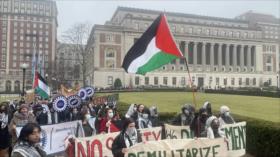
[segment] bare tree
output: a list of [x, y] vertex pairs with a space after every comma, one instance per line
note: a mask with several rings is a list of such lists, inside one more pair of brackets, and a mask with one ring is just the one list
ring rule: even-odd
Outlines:
[[87, 54], [89, 53], [85, 46], [89, 37], [90, 33], [91, 27], [89, 23], [78, 23], [74, 25], [70, 28], [70, 29], [63, 33], [62, 38], [63, 42], [67, 43], [72, 45], [73, 49], [73, 52], [75, 52], [79, 54], [77, 59], [79, 62], [80, 66], [82, 70], [82, 74], [83, 86], [87, 85], [86, 84], [86, 69], [87, 71], [86, 60]]

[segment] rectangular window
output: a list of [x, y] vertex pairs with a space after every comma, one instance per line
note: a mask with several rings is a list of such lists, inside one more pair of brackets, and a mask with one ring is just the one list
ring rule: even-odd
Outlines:
[[235, 79], [233, 78], [231, 78], [231, 85], [235, 85]]
[[182, 77], [181, 80], [181, 85], [184, 86], [186, 84], [185, 79], [185, 77]]
[[251, 83], [250, 82], [249, 78], [246, 78], [246, 84], [247, 86]]
[[176, 77], [173, 77], [172, 80], [172, 85], [176, 86], [174, 85], [176, 85], [176, 81], [177, 81]]
[[224, 78], [224, 84], [226, 87], [227, 83], [227, 78]]
[[148, 85], [149, 83], [149, 77], [145, 77], [145, 85]]
[[242, 78], [239, 78], [239, 85], [242, 85]]
[[256, 78], [253, 78], [253, 84], [255, 87], [256, 83]]
[[163, 77], [163, 84], [166, 85], [168, 84], [168, 78], [167, 77]]
[[108, 76], [108, 81], [107, 79], [108, 83], [107, 81], [108, 85], [113, 85], [113, 76]]
[[219, 86], [219, 78], [217, 76], [216, 81], [216, 85]]
[[137, 76], [136, 78], [135, 76], [135, 85], [139, 85], [139, 81], [140, 83], [139, 79], [141, 79]]
[[154, 85], [158, 85], [158, 77], [154, 77]]

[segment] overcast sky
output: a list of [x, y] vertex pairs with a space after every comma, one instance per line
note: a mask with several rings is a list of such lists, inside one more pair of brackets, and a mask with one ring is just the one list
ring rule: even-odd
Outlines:
[[280, 0], [215, 0], [198, 0], [194, 1], [188, 0], [182, 1], [184, 0], [153, 0], [155, 1], [147, 0], [129, 0], [131, 1], [116, 0], [56, 0], [58, 9], [58, 37], [75, 23], [81, 23], [88, 22], [93, 25], [96, 24], [103, 24], [110, 19], [118, 6], [131, 7], [145, 9], [149, 9], [163, 11], [185, 13], [229, 18], [233, 18], [238, 15], [247, 11], [252, 10], [256, 12], [262, 13], [271, 14], [278, 18], [280, 13]]

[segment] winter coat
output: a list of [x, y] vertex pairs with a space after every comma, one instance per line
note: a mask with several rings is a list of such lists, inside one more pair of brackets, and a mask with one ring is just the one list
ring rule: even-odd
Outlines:
[[13, 125], [20, 126], [18, 127], [23, 127], [25, 124], [30, 123], [36, 123], [36, 120], [33, 114], [34, 113], [29, 112], [27, 116], [25, 117], [20, 113], [19, 112], [15, 112], [15, 113], [8, 127], [9, 129], [9, 131], [12, 136], [12, 142], [13, 146], [15, 144], [17, 139], [16, 132], [16, 131], [13, 127]]
[[46, 153], [43, 150], [39, 145], [31, 145], [27, 142], [26, 142], [20, 141], [22, 142], [19, 142], [15, 145], [13, 149], [12, 154], [11, 156], [14, 157], [47, 157]]
[[[117, 132], [121, 129], [119, 129], [119, 125], [118, 120], [111, 120], [111, 124], [110, 127], [106, 127], [106, 124], [109, 120], [106, 118], [102, 118], [100, 121], [99, 129], [99, 133], [104, 132], [108, 133], [109, 132]], [[107, 129], [111, 128], [110, 129], [110, 130]]]
[[[123, 131], [118, 135], [117, 135], [112, 144], [112, 153], [114, 156], [115, 157], [124, 157], [124, 153], [123, 155], [122, 150], [124, 148], [127, 148], [125, 141], [125, 137], [126, 135], [124, 131]], [[137, 130], [137, 143], [141, 143], [142, 141], [141, 135]]]

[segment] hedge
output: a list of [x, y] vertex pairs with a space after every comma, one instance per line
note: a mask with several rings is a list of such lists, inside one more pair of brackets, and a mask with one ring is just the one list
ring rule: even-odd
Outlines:
[[[246, 141], [247, 143], [246, 152], [256, 157], [280, 157], [280, 123], [276, 123], [262, 120], [259, 120], [243, 116], [241, 116], [233, 114], [233, 116], [237, 122], [241, 121], [245, 121], [247, 122], [246, 131]], [[159, 115], [159, 120], [162, 122], [170, 122], [171, 119], [175, 117], [177, 113], [175, 112], [168, 112], [162, 113], [162, 111]], [[119, 102], [119, 104], [118, 108], [121, 115], [125, 114], [130, 104]], [[216, 112], [214, 111], [214, 114], [218, 113]]]
[[240, 95], [257, 96], [271, 97], [278, 98], [280, 97], [280, 91], [273, 91], [275, 92], [269, 91], [253, 90], [219, 90], [205, 89], [204, 92], [207, 93], [212, 93], [227, 94]]

